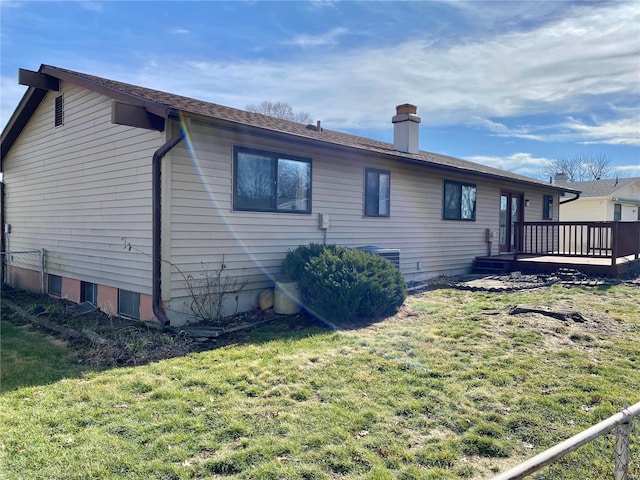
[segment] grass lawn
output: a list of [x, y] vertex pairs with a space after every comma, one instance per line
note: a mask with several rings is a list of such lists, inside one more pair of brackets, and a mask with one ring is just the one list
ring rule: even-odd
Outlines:
[[0, 320], [0, 337], [1, 341], [0, 358], [0, 394], [20, 387], [53, 383], [61, 379], [82, 375], [82, 369], [80, 365], [74, 364], [74, 358], [68, 351], [63, 343], [56, 340], [28, 330], [23, 326], [16, 326], [6, 321]]
[[[315, 323], [301, 325], [281, 321], [236, 337], [234, 343], [217, 349], [136, 367], [79, 373], [63, 354], [45, 355], [47, 341], [33, 334], [2, 324], [2, 380], [8, 384], [0, 400], [0, 479], [193, 479], [204, 478], [299, 479], [372, 478], [433, 479], [488, 478], [640, 400], [640, 287], [622, 286], [587, 288], [554, 287], [516, 293], [486, 293], [439, 289], [411, 296], [397, 316], [367, 326], [332, 332]], [[588, 319], [584, 322], [562, 321], [536, 314], [507, 315], [506, 308], [521, 302], [575, 307]], [[30, 352], [42, 353], [26, 369], [40, 372], [27, 382], [14, 366], [31, 362]], [[603, 478], [575, 471], [561, 478]]]

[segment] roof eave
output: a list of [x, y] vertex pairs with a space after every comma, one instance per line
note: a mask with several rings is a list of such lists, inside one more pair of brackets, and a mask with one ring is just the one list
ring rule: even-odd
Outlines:
[[279, 137], [283, 140], [288, 140], [294, 137], [301, 143], [309, 143], [322, 147], [330, 146], [335, 149], [360, 152], [366, 152], [371, 155], [379, 155], [395, 161], [452, 172], [463, 172], [467, 174], [489, 178], [540, 188], [546, 188], [559, 191], [559, 194], [566, 193], [580, 194], [580, 190], [573, 189], [558, 185], [520, 179], [487, 172], [483, 172], [456, 166], [446, 165], [419, 158], [415, 155], [405, 155], [400, 152], [395, 153], [373, 152], [366, 148], [334, 142], [329, 139], [314, 138], [297, 134], [292, 132], [285, 132], [239, 122], [177, 109], [169, 109], [168, 113], [169, 117], [175, 120], [183, 116], [188, 116], [202, 121], [231, 129], [243, 130], [262, 136]]
[[39, 72], [41, 72], [88, 89], [116, 100], [133, 105], [140, 106], [144, 108], [148, 111], [160, 117], [167, 118], [170, 107], [167, 105], [151, 101], [135, 95], [121, 91], [80, 76], [60, 70], [58, 68], [46, 65], [42, 65]]
[[[100, 84], [79, 76], [68, 73], [47, 65], [41, 65], [38, 72], [61, 80], [70, 82], [117, 100], [133, 105], [141, 106], [153, 114], [165, 118], [169, 118], [169, 111], [171, 110], [168, 106], [147, 100]], [[29, 86], [2, 132], [0, 153], [3, 160], [46, 95], [48, 90]], [[0, 171], [2, 171], [2, 162], [0, 160]]]
[[[122, 102], [141, 107], [153, 114], [166, 119], [178, 120], [184, 115], [198, 118], [234, 129], [248, 131], [262, 135], [274, 136], [289, 140], [296, 138], [298, 142], [302, 142], [349, 151], [366, 152], [371, 155], [377, 155], [393, 160], [446, 171], [457, 172], [540, 188], [555, 190], [564, 193], [581, 193], [578, 190], [555, 184], [548, 184], [539, 181], [515, 178], [509, 175], [476, 170], [462, 166], [442, 164], [416, 155], [379, 151], [353, 145], [346, 145], [327, 138], [316, 138], [292, 132], [283, 131], [203, 114], [177, 109], [167, 105], [149, 100], [131, 93], [126, 93], [85, 77], [42, 64], [38, 72], [73, 83]], [[30, 87], [25, 94], [2, 134], [2, 159], [9, 150], [27, 123], [46, 94], [46, 90]]]
[[[21, 99], [2, 132], [1, 137], [0, 157], [3, 160], [27, 123], [46, 95], [48, 91], [29, 87]], [[0, 162], [0, 171], [2, 171], [2, 162]]]

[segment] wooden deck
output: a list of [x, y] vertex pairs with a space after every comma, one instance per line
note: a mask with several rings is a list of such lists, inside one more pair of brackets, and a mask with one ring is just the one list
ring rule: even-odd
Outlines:
[[514, 226], [515, 250], [509, 264], [509, 269], [536, 272], [552, 272], [560, 268], [572, 268], [591, 275], [618, 277], [640, 273], [640, 221], [626, 222], [614, 221], [612, 222], [516, 222]]
[[[525, 273], [552, 273], [561, 268], [571, 268], [588, 275], [611, 277], [618, 278], [640, 273], [640, 259], [636, 259], [634, 254], [616, 258], [615, 265], [612, 265], [612, 258], [563, 256], [553, 255], [531, 255], [507, 253], [493, 256], [477, 257], [476, 262], [479, 273], [500, 273], [518, 271]], [[482, 265], [486, 266], [484, 271]]]

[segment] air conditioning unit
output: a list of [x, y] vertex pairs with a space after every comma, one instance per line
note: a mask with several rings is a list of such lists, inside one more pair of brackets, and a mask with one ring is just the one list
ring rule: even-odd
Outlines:
[[355, 247], [356, 249], [377, 255], [382, 257], [390, 261], [395, 264], [398, 269], [400, 268], [400, 250], [398, 249], [387, 248], [368, 245], [370, 246]]

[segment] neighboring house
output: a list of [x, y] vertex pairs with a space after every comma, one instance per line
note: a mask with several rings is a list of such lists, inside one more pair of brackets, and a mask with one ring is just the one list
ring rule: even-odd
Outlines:
[[559, 182], [556, 176], [556, 183], [582, 191], [578, 200], [560, 204], [560, 221], [640, 221], [640, 177], [606, 179], [578, 182]]
[[[325, 129], [319, 125], [304, 125], [42, 64], [38, 72], [20, 70], [20, 83], [30, 86], [2, 133], [2, 170], [4, 178], [3, 221], [12, 227], [3, 240], [13, 251], [46, 248], [47, 291], [75, 301], [91, 300], [104, 310], [146, 320], [156, 319], [179, 324], [188, 320], [190, 303], [182, 276], [172, 265], [187, 275], [199, 275], [203, 263], [216, 267], [224, 259], [227, 275], [243, 276], [249, 281], [240, 301], [240, 311], [256, 307], [259, 292], [273, 285], [286, 251], [310, 242], [398, 249], [399, 267], [409, 282], [468, 272], [476, 256], [512, 251], [514, 221], [557, 221], [559, 198], [564, 192], [577, 193], [573, 187], [552, 184], [448, 156], [418, 150], [419, 119], [414, 105], [400, 105], [393, 117], [394, 145]], [[12, 262], [12, 278], [26, 286], [37, 283], [33, 272]]]

